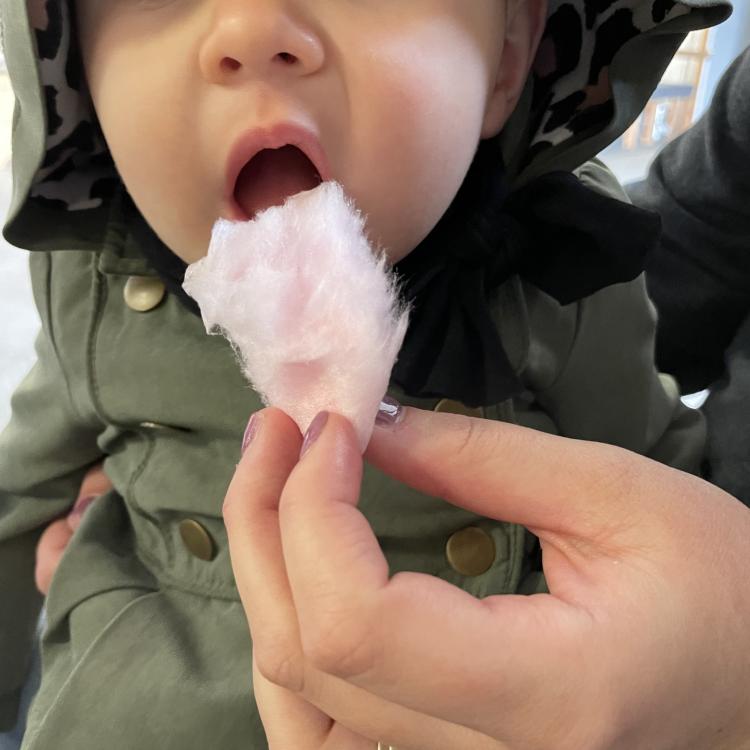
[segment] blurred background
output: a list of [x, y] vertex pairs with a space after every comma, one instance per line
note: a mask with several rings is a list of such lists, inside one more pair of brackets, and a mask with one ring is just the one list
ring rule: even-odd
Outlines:
[[[624, 135], [601, 155], [623, 183], [635, 182], [643, 178], [652, 159], [664, 145], [687, 129], [704, 111], [710, 102], [715, 88], [725, 70], [750, 42], [750, 3], [740, 0], [731, 19], [715, 29], [691, 34], [667, 71], [657, 91], [642, 115]], [[33, 363], [33, 342], [39, 327], [39, 320], [33, 304], [27, 269], [27, 252], [11, 247], [0, 237], [0, 431], [10, 417], [10, 395]], [[0, 220], [6, 216], [11, 194], [11, 126], [14, 100], [3, 59], [0, 53]], [[699, 398], [688, 402], [694, 405], [701, 402]]]
[[[9, 245], [0, 236], [0, 430], [4, 427], [10, 415], [10, 394], [33, 363], [33, 342], [39, 327], [39, 320], [31, 298], [31, 290], [27, 269], [27, 254]], [[4, 62], [0, 55], [0, 218], [4, 219], [10, 202], [11, 190], [11, 127], [14, 98], [10, 86]]]
[[654, 157], [663, 146], [689, 128], [703, 113], [710, 103], [715, 89], [726, 69], [750, 43], [750, 3], [744, 0], [735, 3], [735, 12], [729, 20], [715, 29], [699, 31], [690, 34], [666, 72], [659, 87], [643, 113], [628, 131], [616, 142], [601, 154], [601, 158], [612, 168], [622, 183], [636, 182], [644, 178]]

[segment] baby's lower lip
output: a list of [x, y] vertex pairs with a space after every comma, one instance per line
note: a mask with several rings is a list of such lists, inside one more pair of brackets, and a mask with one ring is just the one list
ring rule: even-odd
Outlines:
[[248, 216], [246, 213], [233, 197], [228, 202], [221, 214], [222, 217], [231, 221], [251, 221], [254, 216]]

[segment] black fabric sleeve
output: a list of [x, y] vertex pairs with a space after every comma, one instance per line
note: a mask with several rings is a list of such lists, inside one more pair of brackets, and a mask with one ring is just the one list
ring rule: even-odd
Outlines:
[[657, 359], [660, 369], [675, 376], [683, 392], [693, 392], [704, 388], [722, 376], [725, 368], [724, 354], [750, 310], [750, 51], [749, 47], [727, 71], [706, 114], [692, 129], [665, 148], [655, 161], [646, 180], [630, 188], [631, 199], [638, 205], [657, 211], [662, 216], [664, 233], [660, 250], [653, 255], [647, 270], [648, 291], [658, 310]]

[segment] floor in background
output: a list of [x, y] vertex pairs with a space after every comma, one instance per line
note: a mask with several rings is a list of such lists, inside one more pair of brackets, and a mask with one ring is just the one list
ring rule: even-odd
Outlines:
[[[10, 399], [12, 392], [30, 368], [34, 360], [33, 342], [39, 329], [39, 319], [33, 303], [27, 265], [28, 253], [11, 246], [0, 237], [0, 430], [5, 426], [10, 416]], [[10, 128], [13, 100], [6, 74], [0, 67], [0, 219], [4, 220], [9, 206], [11, 194], [10, 152]]]

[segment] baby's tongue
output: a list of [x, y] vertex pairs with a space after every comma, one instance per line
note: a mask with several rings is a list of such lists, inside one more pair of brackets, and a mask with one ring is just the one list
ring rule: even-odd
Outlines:
[[321, 183], [321, 177], [314, 166], [301, 150], [290, 145], [277, 149], [265, 149], [258, 153], [241, 171], [235, 187], [235, 199], [249, 217], [253, 218], [256, 213], [272, 206], [281, 206], [289, 196], [314, 188]]

